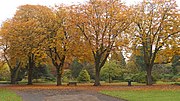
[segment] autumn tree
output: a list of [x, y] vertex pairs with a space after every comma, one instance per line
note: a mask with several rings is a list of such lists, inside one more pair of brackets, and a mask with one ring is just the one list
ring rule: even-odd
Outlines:
[[133, 29], [135, 30], [131, 32], [133, 32], [133, 39], [135, 39], [134, 44], [142, 46], [143, 50], [143, 54], [144, 58], [145, 66], [147, 74], [147, 85], [152, 85], [152, 73], [151, 73], [153, 65], [154, 65], [156, 57], [157, 57], [157, 53], [163, 49], [165, 49], [173, 47], [174, 44], [172, 43], [175, 43], [179, 41], [180, 31], [179, 25], [180, 23], [179, 15], [177, 7], [175, 0], [144, 0], [143, 2], [137, 5], [135, 5], [134, 10], [134, 24]]
[[21, 6], [20, 6], [16, 12], [16, 13], [12, 19], [10, 29], [8, 29], [10, 42], [11, 46], [10, 47], [12, 52], [16, 52], [15, 57], [20, 57], [21, 55], [22, 54], [24, 58], [23, 61], [26, 65], [28, 68], [28, 84], [31, 85], [32, 83], [32, 73], [35, 66], [36, 62], [41, 60], [47, 56], [44, 54], [42, 44], [46, 37], [45, 38], [47, 31], [47, 26], [48, 26], [52, 25], [48, 22], [52, 22], [47, 18], [51, 17], [49, 12], [51, 11], [48, 7], [37, 5], [23, 5]]
[[[84, 36], [82, 37], [87, 44], [86, 47], [91, 47], [89, 48], [93, 57], [95, 69], [95, 81], [94, 85], [99, 87], [100, 83], [100, 73], [101, 69], [105, 63], [110, 53], [114, 48], [115, 46], [120, 45], [119, 40], [123, 41], [121, 40], [122, 37], [118, 37], [122, 35], [122, 34], [127, 28], [130, 25], [129, 12], [127, 7], [117, 0], [90, 0], [90, 1], [83, 5], [78, 5], [80, 6], [73, 7], [72, 11], [73, 22], [77, 27], [80, 31], [80, 34]], [[124, 35], [124, 39], [125, 37], [127, 35]]]
[[62, 85], [62, 78], [64, 63], [73, 60], [73, 58], [78, 57], [80, 56], [82, 52], [80, 51], [84, 50], [82, 46], [80, 45], [84, 44], [85, 46], [85, 43], [80, 42], [80, 37], [77, 33], [76, 31], [77, 29], [72, 25], [70, 21], [71, 21], [70, 12], [69, 7], [68, 7], [61, 5], [62, 6], [57, 6], [57, 7], [54, 12], [55, 17], [54, 18], [53, 27], [48, 30], [49, 34], [46, 35], [46, 43], [44, 44], [45, 46], [47, 55], [50, 57], [52, 63], [55, 67], [56, 68], [57, 82], [57, 86]]
[[[17, 45], [14, 45], [12, 44], [13, 40], [12, 36], [9, 35], [12, 33], [11, 30], [12, 26], [11, 28], [12, 20], [8, 20], [6, 21], [2, 24], [2, 26], [0, 32], [1, 40], [0, 38], [1, 50], [2, 50], [1, 57], [2, 61], [8, 65], [10, 72], [11, 76], [10, 74], [11, 84], [15, 84], [17, 83], [17, 79], [19, 72], [19, 71], [23, 64], [22, 63], [23, 55], [20, 53], [18, 52], [20, 51], [17, 47]], [[17, 54], [21, 55], [17, 57]]]
[[66, 10], [67, 9], [59, 7], [57, 11], [56, 10], [56, 14], [54, 20], [54, 26], [52, 27], [50, 32], [49, 33], [46, 37], [47, 37], [46, 42], [47, 43], [46, 50], [47, 55], [49, 56], [51, 60], [53, 65], [55, 66], [56, 70], [56, 74], [57, 86], [62, 85], [62, 76], [64, 63], [66, 58], [67, 50], [67, 44], [69, 41], [69, 36], [67, 30], [68, 32], [67, 28], [69, 28], [65, 25], [67, 25], [67, 18], [68, 20]]

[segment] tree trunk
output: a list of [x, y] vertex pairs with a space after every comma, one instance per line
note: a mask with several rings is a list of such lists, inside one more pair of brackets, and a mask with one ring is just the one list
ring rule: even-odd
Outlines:
[[[109, 51], [107, 54], [99, 53], [97, 50], [95, 55], [95, 52], [93, 52], [95, 61], [95, 73], [96, 73], [95, 77], [95, 81], [94, 86], [100, 86], [101, 85], [100, 82], [100, 73], [101, 69], [104, 65], [106, 61], [108, 56], [109, 56]], [[104, 56], [106, 57], [101, 57]]]
[[147, 73], [147, 77], [146, 84], [148, 85], [152, 85], [153, 84], [151, 72], [152, 72], [152, 68], [151, 70], [152, 67], [147, 67], [146, 71]]
[[109, 78], [109, 83], [111, 83], [111, 78], [110, 73], [108, 74]]
[[94, 86], [100, 86], [101, 85], [100, 82], [100, 68], [101, 70], [100, 63], [100, 59], [101, 59], [99, 55], [97, 55], [94, 57], [95, 61], [95, 79]]
[[31, 66], [29, 66], [28, 71], [28, 85], [32, 85], [33, 84], [32, 81], [32, 77], [33, 67]]
[[100, 72], [99, 68], [97, 69], [96, 67], [96, 71], [95, 80], [94, 86], [100, 86], [101, 85], [100, 82]]
[[11, 84], [16, 84], [16, 79], [17, 79], [15, 75], [15, 70], [11, 69], [13, 70], [10, 70], [11, 74]]
[[11, 74], [11, 84], [17, 84], [17, 80], [20, 68], [19, 64], [18, 66], [13, 68], [13, 69], [10, 70]]
[[32, 57], [29, 57], [29, 61], [28, 72], [28, 85], [32, 85], [33, 84], [32, 81], [33, 77], [32, 79], [32, 76], [34, 64], [33, 59], [33, 54]]
[[61, 69], [56, 67], [57, 72], [56, 70], [57, 76], [57, 86], [63, 85], [62, 84], [62, 73], [60, 72], [63, 72], [59, 70]]

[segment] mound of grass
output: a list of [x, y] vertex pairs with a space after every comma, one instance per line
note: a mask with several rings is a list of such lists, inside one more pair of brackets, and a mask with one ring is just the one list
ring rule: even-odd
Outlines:
[[13, 92], [8, 90], [2, 89], [0, 89], [0, 101], [22, 101], [22, 98], [20, 96], [16, 95], [17, 94]]
[[116, 97], [130, 101], [180, 101], [180, 91], [176, 90], [178, 91], [159, 91], [161, 90], [157, 91], [157, 90], [146, 91], [140, 90], [142, 91], [101, 91], [101, 93], [112, 96]]

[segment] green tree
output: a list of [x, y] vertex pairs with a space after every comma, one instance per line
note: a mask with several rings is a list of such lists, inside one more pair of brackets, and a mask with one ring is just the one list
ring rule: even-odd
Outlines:
[[129, 60], [127, 63], [127, 66], [126, 67], [128, 72], [132, 74], [134, 74], [140, 72], [139, 66], [133, 61]]
[[145, 69], [146, 71], [145, 66], [144, 58], [143, 53], [144, 55], [143, 51], [143, 47], [139, 46], [138, 46], [135, 52], [133, 52], [130, 58], [130, 61], [133, 61], [136, 65], [138, 67], [139, 71], [145, 71]]
[[124, 57], [122, 52], [112, 52], [112, 56], [111, 56], [110, 60], [114, 60], [118, 62], [116, 63], [122, 66], [125, 67], [126, 65], [125, 57]]
[[172, 59], [172, 63], [173, 71], [174, 74], [179, 73], [180, 73], [180, 55], [174, 55]]
[[80, 82], [89, 82], [90, 80], [90, 76], [88, 72], [86, 71], [88, 70], [83, 69], [85, 70], [83, 70], [79, 73], [78, 80]]
[[66, 69], [65, 71], [64, 69], [63, 76], [63, 82], [67, 82], [66, 83], [70, 81], [68, 80], [73, 80], [72, 75], [72, 73], [70, 69]]
[[10, 72], [9, 68], [7, 64], [1, 63], [0, 66], [0, 80], [4, 81], [5, 80], [6, 81], [10, 79]]
[[33, 71], [33, 73], [32, 75], [33, 79], [34, 79], [38, 80], [36, 79], [47, 78], [52, 78], [52, 74], [50, 74], [48, 66], [44, 64], [42, 64], [38, 63], [40, 64], [36, 65]]
[[93, 69], [95, 69], [93, 64], [89, 62], [86, 61], [82, 63], [83, 67], [84, 70], [85, 68], [88, 72], [91, 78], [91, 79], [95, 79], [95, 70]]
[[119, 65], [117, 64], [115, 60], [111, 61], [106, 62], [102, 69], [101, 74], [102, 79], [107, 80], [108, 80], [109, 84], [110, 83], [112, 82], [112, 78], [120, 75], [122, 70], [121, 69]]
[[70, 67], [70, 68], [72, 75], [73, 78], [77, 78], [83, 67], [83, 66], [79, 61], [78, 63], [78, 59], [74, 59]]

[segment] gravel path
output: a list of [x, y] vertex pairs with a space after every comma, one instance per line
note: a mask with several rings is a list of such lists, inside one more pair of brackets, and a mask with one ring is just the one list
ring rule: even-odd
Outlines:
[[88, 91], [72, 90], [16, 90], [15, 92], [23, 98], [23, 101], [125, 101], [123, 100], [122, 100], [112, 97], [101, 94], [94, 91]]

